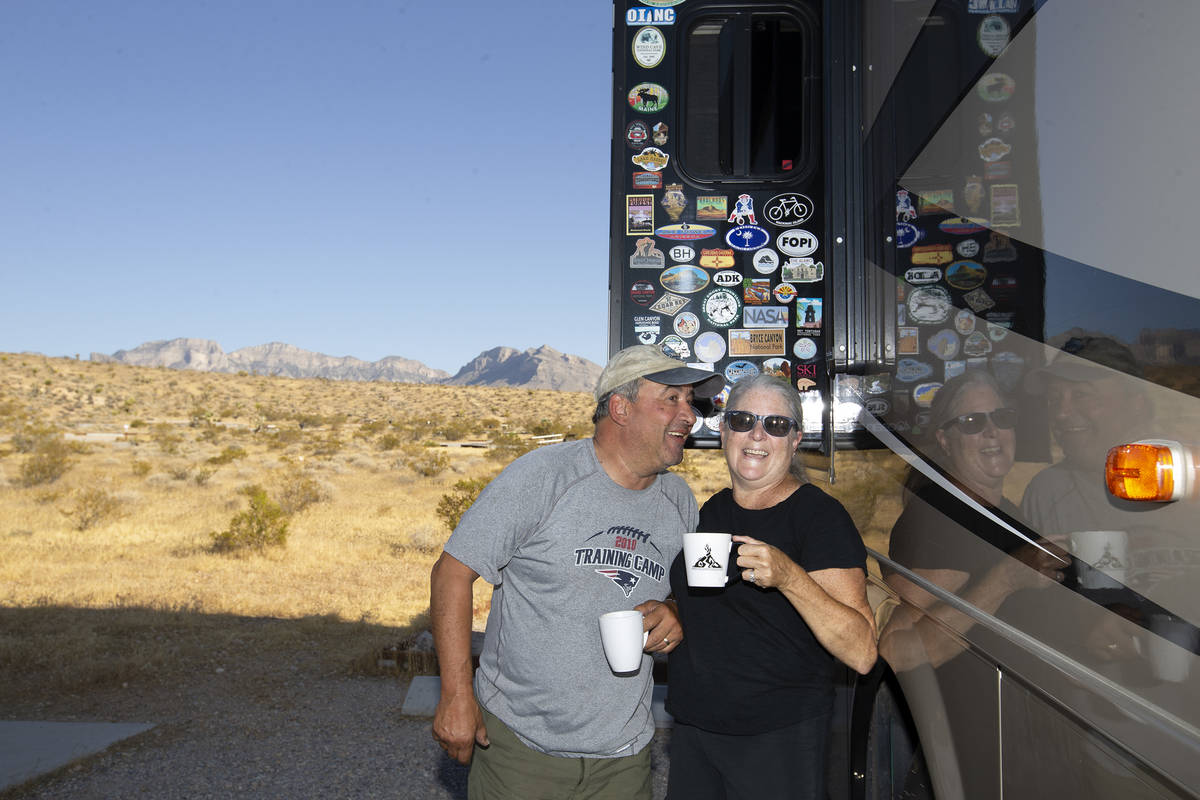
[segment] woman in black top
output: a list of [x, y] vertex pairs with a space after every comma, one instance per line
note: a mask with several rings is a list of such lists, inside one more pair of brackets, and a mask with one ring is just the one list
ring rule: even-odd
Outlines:
[[875, 628], [865, 591], [865, 549], [849, 515], [837, 501], [806, 481], [796, 455], [800, 439], [801, 408], [799, 394], [777, 378], [762, 375], [740, 380], [731, 391], [722, 424], [722, 442], [733, 487], [715, 494], [701, 509], [699, 530], [735, 533], [738, 567], [725, 589], [689, 589], [682, 554], [673, 563], [670, 578], [686, 637], [670, 656], [667, 710], [674, 716], [668, 798], [824, 798], [825, 745], [832, 701], [835, 658], [865, 675], [876, 660]]

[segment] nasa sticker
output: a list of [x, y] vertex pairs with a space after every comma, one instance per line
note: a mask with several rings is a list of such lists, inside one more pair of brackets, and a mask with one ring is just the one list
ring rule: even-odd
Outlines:
[[665, 39], [661, 31], [657, 27], [647, 26], [636, 31], [633, 38], [632, 47], [632, 53], [635, 63], [644, 68], [651, 68], [657, 66], [664, 58], [666, 46]]
[[721, 270], [712, 276], [712, 282], [717, 285], [726, 287], [741, 286], [743, 279], [741, 273], [731, 270]]
[[796, 230], [787, 230], [780, 233], [776, 240], [776, 245], [781, 252], [791, 256], [801, 257], [810, 255], [818, 249], [819, 242], [815, 234], [802, 229]]
[[803, 361], [807, 361], [817, 356], [818, 349], [815, 341], [810, 338], [804, 337], [797, 340], [793, 347], [793, 352], [795, 357]]
[[754, 269], [761, 274], [771, 274], [778, 268], [780, 261], [777, 253], [771, 248], [764, 247], [755, 251], [752, 262]]
[[731, 229], [726, 235], [726, 241], [729, 246], [742, 251], [754, 251], [766, 245], [770, 240], [770, 234], [763, 228], [756, 225], [749, 224], [747, 225], [739, 225]]
[[815, 207], [811, 199], [800, 193], [787, 193], [778, 195], [770, 199], [764, 208], [764, 213], [768, 222], [779, 227], [791, 227], [803, 224], [812, 216]]
[[630, 107], [635, 111], [646, 114], [652, 114], [659, 113], [667, 107], [669, 100], [669, 94], [665, 88], [659, 84], [646, 82], [636, 85], [629, 91], [627, 97]]
[[697, 315], [691, 312], [681, 312], [674, 319], [673, 326], [676, 333], [685, 338], [690, 338], [696, 334], [699, 330], [700, 323]]
[[686, 245], [675, 245], [670, 248], [668, 252], [673, 261], [682, 263], [692, 261], [695, 257], [696, 253], [694, 249]]
[[696, 357], [703, 362], [714, 363], [724, 357], [727, 349], [725, 338], [720, 334], [711, 331], [707, 331], [698, 335], [694, 342], [694, 346]]

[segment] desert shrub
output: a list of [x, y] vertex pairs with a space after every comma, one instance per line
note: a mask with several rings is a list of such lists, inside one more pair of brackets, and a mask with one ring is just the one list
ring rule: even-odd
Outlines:
[[57, 438], [40, 441], [19, 468], [19, 481], [22, 486], [29, 487], [52, 483], [60, 478], [71, 466], [70, 450], [62, 440]]
[[292, 428], [281, 428], [268, 435], [266, 442], [268, 449], [275, 450], [284, 449], [290, 445], [303, 441], [304, 435], [300, 430]]
[[492, 446], [488, 449], [487, 458], [506, 464], [537, 447], [536, 443], [513, 433], [504, 433], [493, 437]]
[[139, 428], [146, 427], [147, 423], [143, 420], [139, 418], [134, 418], [129, 424], [129, 428]]
[[149, 461], [141, 459], [134, 459], [131, 463], [131, 470], [133, 475], [137, 477], [144, 477], [150, 473], [152, 465]]
[[386, 433], [377, 440], [376, 445], [381, 451], [389, 451], [397, 449], [401, 447], [403, 443], [403, 439], [396, 433]]
[[453, 531], [457, 526], [463, 514], [475, 501], [480, 493], [490, 482], [491, 478], [482, 479], [466, 479], [457, 481], [453, 486], [450, 493], [442, 495], [436, 509], [436, 513], [449, 530]]
[[344, 444], [340, 438], [331, 430], [325, 438], [317, 442], [311, 451], [313, 456], [331, 456], [336, 454], [343, 448]]
[[261, 486], [251, 485], [238, 490], [249, 498], [249, 509], [234, 515], [227, 530], [211, 533], [212, 550], [225, 553], [248, 549], [262, 551], [271, 546], [284, 546], [287, 540], [288, 522], [282, 508], [270, 498]]
[[533, 421], [526, 422], [526, 427], [529, 432], [534, 435], [547, 435], [558, 432], [561, 428], [561, 423], [557, 420], [551, 420], [543, 418]]
[[209, 443], [216, 444], [223, 427], [219, 425], [207, 424], [197, 437], [197, 442]]
[[354, 436], [361, 438], [370, 438], [380, 433], [388, 427], [388, 421], [380, 419], [362, 423]]
[[407, 467], [423, 477], [434, 477], [440, 474], [449, 466], [449, 456], [441, 450], [417, 445], [409, 445], [405, 449], [402, 461]]
[[393, 551], [396, 555], [401, 556], [414, 552], [426, 555], [438, 553], [443, 546], [446, 538], [445, 534], [440, 532], [428, 525], [423, 525], [412, 528], [408, 531], [403, 542], [397, 546], [393, 546]]
[[61, 440], [60, 434], [55, 427], [43, 425], [35, 425], [33, 426], [23, 426], [15, 431], [11, 437], [10, 444], [14, 451], [18, 453], [32, 453], [55, 440]]
[[501, 421], [495, 418], [488, 417], [480, 421], [480, 425], [483, 430], [487, 431], [498, 430], [501, 426]]
[[168, 423], [160, 423], [154, 426], [152, 434], [152, 438], [159, 447], [162, 452], [166, 454], [176, 454], [179, 450], [179, 446], [183, 440], [183, 436], [175, 431], [174, 427]]
[[434, 434], [442, 438], [453, 441], [461, 440], [470, 436], [476, 430], [476, 422], [470, 418], [462, 417], [457, 417], [447, 420], [440, 420], [436, 426]]
[[235, 460], [246, 458], [248, 454], [244, 448], [235, 445], [231, 445], [224, 448], [220, 454], [206, 459], [206, 463], [214, 465], [222, 465], [231, 463]]
[[75, 530], [84, 531], [107, 519], [119, 516], [121, 509], [121, 501], [116, 496], [101, 488], [93, 488], [75, 492], [73, 505], [68, 509], [60, 511], [71, 520]]
[[191, 468], [187, 466], [169, 468], [167, 471], [171, 478], [180, 481], [187, 480], [191, 473]]
[[216, 468], [203, 467], [196, 470], [192, 477], [193, 482], [198, 486], [204, 486], [216, 472]]
[[284, 513], [289, 515], [297, 513], [311, 505], [329, 499], [329, 494], [316, 479], [295, 465], [283, 470], [278, 479], [278, 488], [276, 494], [280, 506]]

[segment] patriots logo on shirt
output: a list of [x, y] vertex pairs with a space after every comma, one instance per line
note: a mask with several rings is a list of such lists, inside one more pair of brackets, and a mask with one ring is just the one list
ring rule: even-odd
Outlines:
[[622, 569], [597, 569], [594, 571], [611, 579], [624, 593], [625, 597], [630, 597], [640, 579], [638, 575]]

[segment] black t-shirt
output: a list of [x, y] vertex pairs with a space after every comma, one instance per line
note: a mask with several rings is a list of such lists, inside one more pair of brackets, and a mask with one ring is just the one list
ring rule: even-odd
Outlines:
[[[684, 630], [684, 641], [670, 654], [667, 710], [681, 722], [715, 732], [739, 734], [761, 733], [794, 724], [827, 711], [832, 694], [835, 659], [819, 643], [792, 604], [776, 589], [762, 589], [740, 580], [740, 569], [731, 555], [729, 584], [721, 590], [688, 588], [682, 552], [671, 565], [670, 578]], [[776, 546], [807, 571], [854, 567], [865, 569], [866, 550], [850, 516], [840, 503], [812, 484], [805, 484], [776, 506], [759, 510], [743, 509], [734, 502], [730, 488], [717, 493], [702, 506], [698, 530], [744, 534]]]

